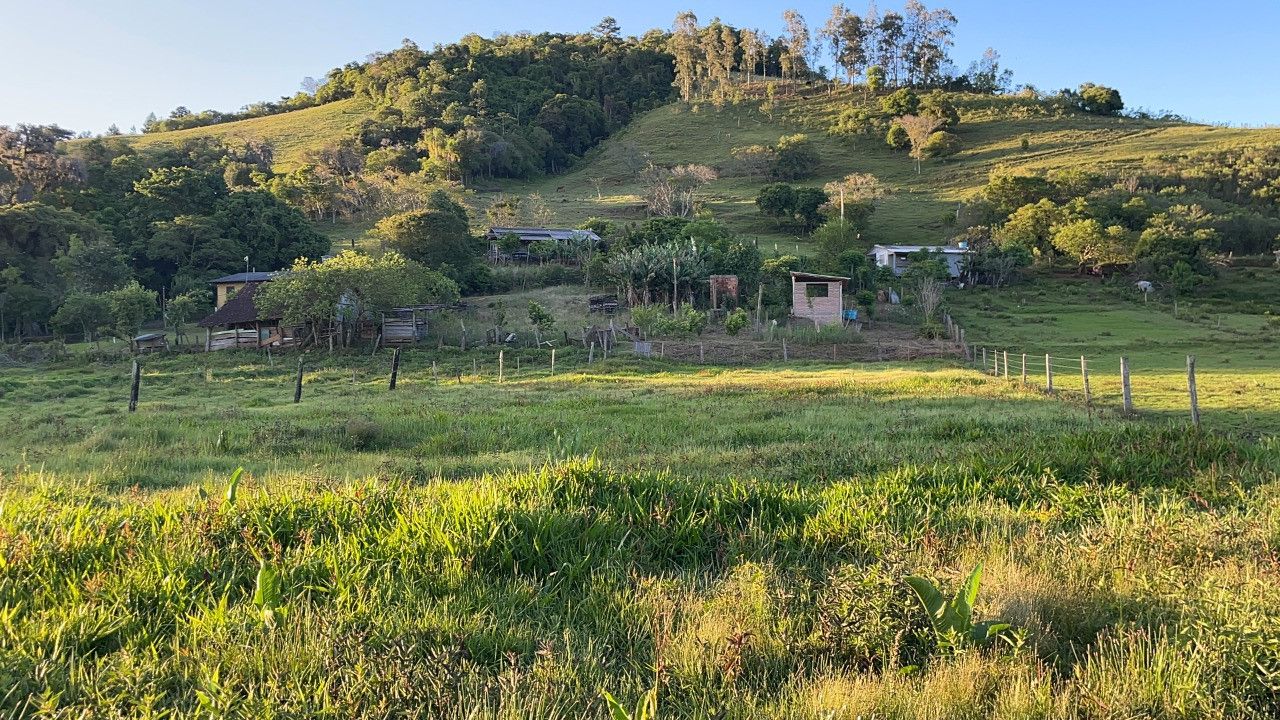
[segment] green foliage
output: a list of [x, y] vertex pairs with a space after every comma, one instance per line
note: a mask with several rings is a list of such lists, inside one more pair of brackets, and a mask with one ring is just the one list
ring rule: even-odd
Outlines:
[[315, 328], [330, 327], [339, 308], [352, 320], [374, 320], [379, 312], [393, 308], [428, 303], [451, 303], [459, 297], [457, 285], [442, 274], [391, 252], [375, 258], [352, 251], [346, 251], [323, 261], [299, 260], [289, 271], [260, 287], [254, 302], [261, 312], [281, 317], [285, 324]]
[[446, 264], [453, 268], [464, 268], [476, 262], [479, 254], [479, 246], [469, 232], [465, 209], [441, 193], [436, 196], [438, 207], [390, 215], [378, 222], [374, 231], [390, 248], [399, 252], [407, 258], [437, 269]]
[[821, 159], [808, 136], [804, 134], [794, 134], [781, 137], [774, 147], [774, 161], [773, 176], [783, 180], [792, 180], [804, 178], [813, 174], [820, 163]]
[[979, 563], [952, 597], [948, 599], [928, 580], [919, 576], [909, 576], [904, 580], [913, 590], [929, 618], [939, 645], [949, 649], [959, 649], [967, 644], [984, 644], [1012, 628], [1009, 624], [997, 621], [973, 622], [973, 610], [977, 599], [983, 566]]
[[901, 88], [880, 99], [880, 106], [883, 113], [892, 117], [897, 117], [905, 115], [914, 115], [919, 111], [921, 102], [919, 96], [909, 88]]
[[1069, 96], [1081, 111], [1101, 115], [1117, 115], [1124, 108], [1124, 104], [1118, 91], [1112, 88], [1091, 83], [1085, 83], [1080, 85], [1078, 90]]
[[925, 157], [944, 157], [956, 154], [961, 148], [960, 138], [955, 133], [941, 131], [931, 134], [921, 150]]
[[750, 323], [750, 318], [746, 311], [740, 307], [735, 309], [726, 316], [724, 325], [726, 333], [731, 336], [735, 336]]
[[269, 627], [274, 628], [284, 609], [283, 584], [279, 569], [273, 564], [263, 559], [260, 565], [255, 581], [255, 590], [252, 599], [254, 606], [258, 608], [264, 623]]
[[910, 139], [904, 127], [896, 122], [890, 125], [886, 135], [886, 143], [892, 148], [896, 150], [902, 150], [908, 148], [910, 144]]
[[[948, 95], [940, 90], [933, 90], [920, 99], [918, 106], [918, 113], [934, 116], [943, 122], [943, 128], [952, 128], [960, 123], [960, 114]], [[914, 114], [913, 112], [898, 113], [895, 115]]]
[[601, 693], [609, 708], [611, 720], [657, 720], [658, 701], [657, 694], [659, 689], [655, 686], [641, 695], [637, 702], [634, 711], [630, 712], [607, 691]]
[[158, 310], [156, 292], [144, 288], [136, 281], [132, 281], [123, 288], [105, 293], [105, 295], [114, 329], [119, 337], [130, 341], [139, 334], [143, 324], [154, 317]]
[[756, 199], [756, 204], [762, 213], [798, 227], [805, 232], [811, 231], [822, 223], [822, 208], [828, 200], [827, 194], [822, 188], [801, 187], [797, 188], [783, 183], [775, 183], [762, 187]]
[[1130, 233], [1122, 227], [1115, 225], [1104, 227], [1096, 219], [1083, 219], [1065, 223], [1054, 228], [1052, 240], [1054, 247], [1061, 252], [1075, 259], [1081, 268], [1090, 267], [1097, 272], [1105, 266], [1125, 263], [1133, 258], [1133, 241]]
[[555, 318], [543, 306], [536, 302], [530, 301], [528, 305], [528, 314], [530, 325], [537, 329], [541, 333], [549, 332], [555, 328]]
[[243, 466], [239, 466], [231, 474], [225, 494], [225, 503], [232, 506], [236, 505], [239, 485], [244, 472]]
[[76, 292], [67, 296], [52, 318], [52, 323], [60, 332], [67, 334], [76, 332], [80, 333], [85, 341], [92, 341], [95, 335], [112, 324], [111, 307], [105, 296]]

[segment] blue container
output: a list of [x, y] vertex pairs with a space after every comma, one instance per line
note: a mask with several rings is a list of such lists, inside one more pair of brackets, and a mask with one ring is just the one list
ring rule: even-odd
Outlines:
[[858, 311], [855, 307], [855, 309], [848, 309], [844, 311], [844, 319], [847, 321], [856, 321], [858, 318]]

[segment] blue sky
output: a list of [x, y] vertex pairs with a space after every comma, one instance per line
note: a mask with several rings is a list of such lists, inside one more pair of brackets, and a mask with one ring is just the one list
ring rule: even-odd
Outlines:
[[[474, 32], [488, 36], [497, 32], [586, 30], [607, 14], [615, 17], [628, 35], [667, 25], [678, 11], [691, 7], [704, 22], [716, 16], [736, 26], [761, 28], [773, 36], [781, 31], [781, 10], [792, 6], [818, 27], [830, 13], [830, 1], [789, 0], [779, 4], [754, 1], [608, 3], [373, 0], [350, 2], [274, 0], [200, 2], [177, 0], [0, 0], [0, 15], [6, 27], [0, 53], [5, 80], [0, 82], [0, 125], [21, 122], [56, 123], [75, 130], [103, 131], [112, 122], [127, 130], [153, 111], [162, 116], [174, 108], [234, 110], [250, 102], [294, 93], [305, 76], [321, 77], [329, 68], [396, 46], [406, 36], [426, 47]], [[948, 6], [959, 20], [953, 57], [962, 70], [988, 46], [996, 47], [1017, 81], [1050, 90], [1090, 81], [1118, 87], [1128, 106], [1173, 111], [1197, 120], [1252, 125], [1280, 123], [1280, 81], [1274, 57], [1276, 28], [1280, 28], [1280, 0], [1147, 2], [1088, 0], [1048, 3], [1030, 0], [1015, 3], [956, 0], [926, 4]], [[901, 1], [880, 0], [881, 9], [901, 7]], [[866, 5], [860, 0], [845, 4], [860, 13]]]

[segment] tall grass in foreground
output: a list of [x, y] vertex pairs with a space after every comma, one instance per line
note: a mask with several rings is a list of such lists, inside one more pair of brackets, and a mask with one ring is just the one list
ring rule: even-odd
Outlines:
[[[1026, 453], [994, 452], [990, 461], [907, 463], [801, 482], [760, 472], [713, 482], [679, 471], [624, 471], [588, 457], [558, 461], [528, 470], [424, 481], [386, 473], [341, 481], [316, 471], [242, 477], [230, 503], [224, 477], [202, 488], [124, 492], [32, 469], [7, 477], [0, 518], [0, 706], [10, 715], [32, 717], [606, 717], [605, 690], [628, 709], [654, 688], [663, 717], [925, 718], [1268, 717], [1280, 712], [1280, 613], [1273, 602], [1280, 535], [1280, 462], [1273, 448], [1175, 429], [1101, 424], [1072, 435], [1025, 433]], [[905, 578], [914, 574], [954, 589], [978, 561], [986, 567], [975, 615], [1009, 621], [1024, 637], [1022, 644], [943, 649]]]

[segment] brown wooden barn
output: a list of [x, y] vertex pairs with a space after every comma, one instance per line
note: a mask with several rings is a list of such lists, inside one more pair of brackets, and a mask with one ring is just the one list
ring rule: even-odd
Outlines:
[[258, 348], [268, 346], [282, 346], [294, 344], [293, 328], [283, 327], [279, 317], [263, 317], [254, 301], [255, 296], [262, 285], [271, 278], [269, 273], [259, 273], [255, 275], [267, 275], [267, 279], [223, 282], [228, 278], [223, 278], [213, 281], [218, 291], [218, 305], [213, 313], [198, 321], [197, 325], [206, 329], [206, 351], [240, 348]]
[[799, 272], [792, 271], [791, 275], [792, 285], [792, 317], [812, 320], [817, 326], [837, 324], [843, 323], [843, 285], [851, 279], [846, 277]]

